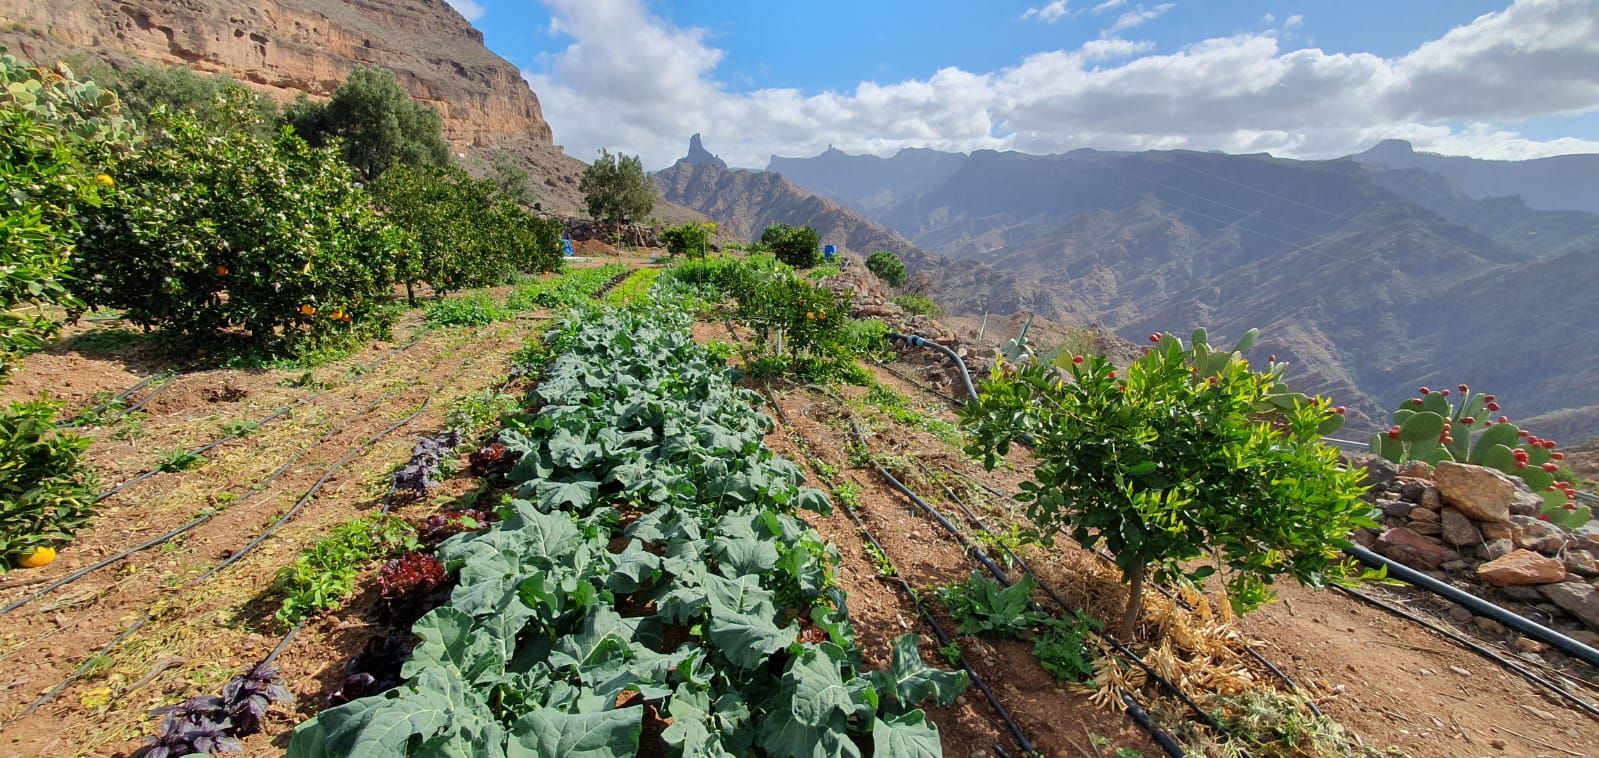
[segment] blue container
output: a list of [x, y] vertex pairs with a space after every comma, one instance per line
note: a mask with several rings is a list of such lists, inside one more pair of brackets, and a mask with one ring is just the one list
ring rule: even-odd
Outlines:
[[563, 252], [566, 257], [575, 257], [575, 252], [571, 240], [567, 238], [563, 238]]
[[837, 256], [837, 246], [834, 244], [828, 244], [824, 246], [824, 259], [827, 261], [831, 261]]

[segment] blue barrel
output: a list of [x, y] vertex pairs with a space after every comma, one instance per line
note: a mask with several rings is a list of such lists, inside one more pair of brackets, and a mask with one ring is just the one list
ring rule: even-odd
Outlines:
[[824, 246], [824, 259], [827, 261], [833, 261], [837, 254], [837, 246], [834, 244], [828, 244]]
[[571, 240], [568, 238], [562, 238], [564, 256], [569, 257], [575, 257], [575, 252]]

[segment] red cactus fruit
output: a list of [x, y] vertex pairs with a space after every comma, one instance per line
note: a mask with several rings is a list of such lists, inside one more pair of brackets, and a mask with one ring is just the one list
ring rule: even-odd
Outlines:
[[1347, 410], [1345, 406], [1338, 406], [1333, 409], [1334, 413], [1341, 415], [1345, 415]]
[[1540, 513], [1537, 519], [1548, 522], [1549, 518], [1547, 514]]
[[1084, 358], [1080, 354], [1072, 358], [1074, 364], [1079, 364], [1083, 363]]
[[1498, 423], [1504, 424], [1507, 423], [1511, 423], [1507, 416], [1501, 415], [1498, 419]]
[[1469, 391], [1468, 385], [1464, 384], [1458, 385], [1458, 389], [1463, 395], [1468, 393]]
[[1484, 405], [1486, 409], [1491, 412], [1496, 412], [1500, 410], [1500, 406], [1495, 402], [1489, 402]]
[[1475, 424], [1475, 420], [1474, 417], [1464, 417], [1460, 420], [1465, 424], [1470, 425]]
[[1565, 459], [1565, 453], [1556, 452], [1551, 454], [1551, 459], [1557, 461]]
[[1485, 402], [1492, 403], [1496, 402], [1496, 396], [1492, 394], [1488, 394], [1484, 396]]
[[1268, 357], [1268, 361], [1274, 363], [1277, 361], [1277, 354], [1272, 354]]
[[1516, 468], [1519, 470], [1527, 467], [1528, 465], [1527, 461], [1523, 460], [1517, 460], [1515, 464]]
[[1543, 440], [1543, 446], [1547, 449], [1553, 450], [1557, 445], [1555, 441], [1551, 440]]
[[1411, 400], [1411, 404], [1415, 406], [1419, 406], [1423, 405], [1423, 400], [1419, 398], [1415, 398]]
[[1550, 462], [1545, 462], [1541, 467], [1544, 471], [1552, 473], [1558, 471], [1559, 467], [1557, 464]]
[[1431, 392], [1430, 388], [1423, 386], [1418, 389], [1419, 394], [1423, 395], [1427, 395]]
[[1113, 379], [1117, 378], [1116, 377], [1116, 371], [1112, 371], [1108, 373], [1108, 378]]
[[1448, 388], [1441, 390], [1441, 395], [1445, 397], [1450, 396], [1451, 392]]
[[1161, 335], [1158, 333], [1152, 333], [1149, 338], [1151, 343], [1158, 343], [1161, 339]]
[[1390, 429], [1387, 436], [1391, 439], [1398, 439], [1401, 433], [1399, 427], [1395, 427]]

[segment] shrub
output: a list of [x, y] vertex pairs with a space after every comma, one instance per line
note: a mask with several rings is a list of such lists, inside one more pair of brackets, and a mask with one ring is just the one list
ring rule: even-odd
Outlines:
[[436, 111], [413, 100], [389, 70], [380, 68], [356, 68], [326, 103], [316, 103], [302, 97], [286, 114], [286, 119], [302, 137], [315, 146], [338, 144], [346, 161], [369, 179], [377, 179], [394, 166], [405, 165], [418, 168], [441, 167], [450, 164], [449, 150], [442, 137], [442, 119]]
[[936, 318], [944, 313], [939, 305], [930, 298], [923, 295], [909, 294], [904, 294], [893, 298], [892, 302], [898, 305], [908, 313]]
[[[219, 131], [200, 122], [193, 114], [156, 110], [151, 117], [151, 145], [117, 169], [117, 186], [100, 206], [85, 214], [84, 235], [72, 263], [79, 273], [73, 287], [89, 305], [119, 308], [134, 323], [158, 327], [185, 338], [210, 339], [235, 328], [247, 331], [258, 346], [268, 350], [381, 328], [397, 262], [415, 254], [409, 236], [380, 219], [333, 148], [313, 148], [287, 130], [268, 140], [244, 131]], [[232, 94], [217, 107], [231, 110], [233, 122], [248, 127], [256, 116], [249, 102]]]
[[701, 223], [691, 223], [665, 229], [661, 236], [668, 250], [671, 255], [697, 256], [703, 260], [709, 247], [710, 240], [716, 229], [716, 224], [711, 221]]
[[279, 113], [277, 104], [268, 97], [254, 93], [237, 80], [226, 75], [205, 75], [183, 66], [137, 65], [122, 71], [100, 76], [102, 81], [120, 93], [128, 113], [140, 122], [147, 121], [150, 114], [159, 107], [192, 112], [205, 124], [224, 129], [232, 127], [229, 110], [216, 108], [219, 102], [225, 102], [228, 95], [238, 95], [249, 102], [256, 117], [249, 126], [260, 136], [269, 137], [276, 131]]
[[614, 155], [602, 148], [599, 158], [584, 170], [579, 187], [584, 194], [587, 210], [592, 218], [608, 223], [617, 224], [648, 216], [655, 204], [655, 187], [643, 169], [641, 160], [638, 156]]
[[760, 239], [760, 243], [770, 249], [777, 259], [795, 268], [811, 268], [820, 261], [820, 238], [816, 231], [808, 226], [800, 227], [793, 227], [781, 224], [775, 224], [763, 230]]
[[906, 278], [906, 270], [902, 261], [893, 253], [886, 251], [876, 251], [869, 256], [866, 262], [867, 269], [890, 286], [896, 287], [901, 286]]
[[127, 150], [132, 135], [115, 96], [90, 81], [78, 81], [64, 64], [54, 69], [30, 66], [8, 55], [0, 55], [0, 194], [0, 326], [0, 382], [21, 354], [41, 347], [60, 328], [52, 307], [81, 308], [66, 286], [69, 251], [79, 232], [76, 214], [96, 204], [110, 176], [99, 174], [93, 164], [112, 160]]
[[0, 407], [0, 571], [4, 571], [9, 559], [31, 548], [49, 546], [69, 540], [74, 532], [89, 522], [96, 495], [96, 479], [80, 459], [91, 443], [87, 438], [57, 432], [54, 425], [55, 404], [44, 402], [26, 402]]
[[[1336, 451], [1318, 442], [1343, 419], [1325, 404], [1284, 393], [1282, 363], [1257, 374], [1237, 352], [1210, 353], [1200, 332], [1193, 351], [1167, 335], [1120, 378], [1107, 359], [1096, 357], [1070, 364], [1065, 374], [1050, 366], [1031, 365], [1014, 372], [996, 370], [978, 399], [961, 412], [973, 439], [967, 450], [990, 466], [1022, 435], [1032, 436], [1039, 465], [1020, 495], [1034, 524], [1045, 534], [1065, 532], [1087, 548], [1103, 540], [1131, 588], [1117, 635], [1130, 640], [1141, 612], [1142, 588], [1151, 568], [1162, 578], [1200, 579], [1221, 569], [1233, 607], [1242, 613], [1270, 599], [1267, 583], [1287, 573], [1306, 585], [1347, 578], [1349, 568], [1338, 555], [1353, 527], [1375, 527], [1360, 496], [1360, 475], [1342, 469]], [[1211, 560], [1186, 572], [1181, 563]]]
[[482, 326], [507, 318], [510, 314], [500, 303], [485, 294], [472, 294], [430, 302], [426, 307], [425, 316], [428, 324], [434, 326]]
[[421, 281], [440, 292], [502, 284], [517, 270], [535, 272], [555, 270], [561, 265], [560, 222], [535, 216], [508, 199], [501, 198], [493, 181], [474, 179], [462, 169], [452, 166], [423, 169], [401, 164], [388, 171], [373, 187], [376, 199], [386, 218], [416, 238], [418, 254], [400, 266], [400, 277], [411, 293], [414, 282]]

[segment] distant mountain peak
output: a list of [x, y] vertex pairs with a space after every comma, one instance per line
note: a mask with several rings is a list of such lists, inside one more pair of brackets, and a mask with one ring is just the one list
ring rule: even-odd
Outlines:
[[712, 165], [724, 170], [728, 167], [726, 162], [709, 152], [703, 145], [700, 133], [695, 133], [690, 138], [688, 154], [679, 161], [692, 165]]

